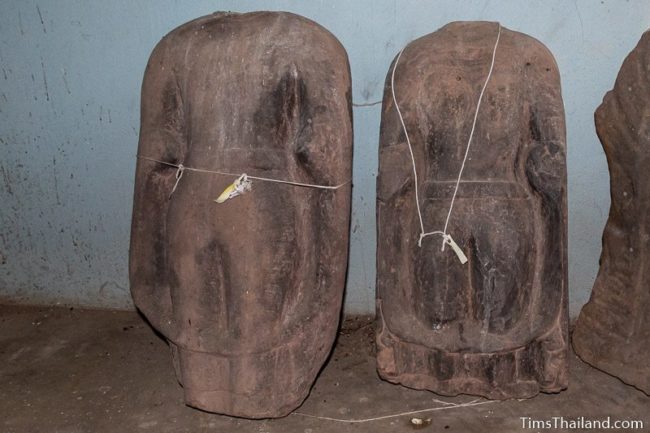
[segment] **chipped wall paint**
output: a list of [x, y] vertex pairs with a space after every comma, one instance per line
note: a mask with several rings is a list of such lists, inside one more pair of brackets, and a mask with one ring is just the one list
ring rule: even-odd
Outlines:
[[[128, 291], [127, 262], [133, 180], [139, 124], [139, 90], [146, 61], [156, 42], [171, 29], [193, 18], [219, 10], [247, 11], [260, 9], [293, 11], [321, 23], [340, 39], [348, 51], [352, 66], [354, 99], [359, 103], [381, 99], [385, 74], [394, 55], [408, 41], [455, 20], [497, 20], [510, 29], [522, 31], [542, 40], [553, 52], [561, 69], [568, 130], [570, 295], [573, 316], [587, 299], [597, 271], [601, 235], [609, 204], [607, 164], [593, 127], [593, 112], [607, 90], [611, 88], [620, 65], [650, 21], [650, 7], [646, 1], [549, 0], [536, 2], [473, 0], [460, 3], [453, 0], [436, 1], [434, 8], [426, 2], [410, 1], [218, 1], [59, 1], [3, 0], [0, 9], [0, 297], [19, 302], [72, 304], [101, 307], [132, 308]], [[366, 313], [374, 310], [375, 246], [375, 183], [380, 106], [354, 108], [355, 146], [353, 206], [349, 275], [346, 296], [346, 311]]]

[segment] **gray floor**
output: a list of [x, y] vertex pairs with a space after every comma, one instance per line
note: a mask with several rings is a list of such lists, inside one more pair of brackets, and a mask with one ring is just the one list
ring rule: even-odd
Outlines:
[[[309, 398], [295, 414], [276, 420], [251, 421], [210, 414], [184, 406], [182, 391], [175, 379], [167, 346], [136, 313], [53, 308], [0, 306], [0, 433], [22, 432], [254, 432], [303, 433], [332, 432], [407, 432], [419, 428], [427, 432], [473, 432], [570, 431], [566, 429], [524, 429], [521, 417], [547, 421], [556, 416], [563, 416], [566, 421], [577, 419], [643, 420], [646, 430], [650, 430], [650, 397], [583, 363], [572, 355], [570, 389], [557, 395], [541, 395], [530, 400], [493, 402], [468, 396], [445, 398], [429, 392], [412, 390], [383, 382], [374, 374], [373, 325], [368, 318], [356, 318], [345, 321], [333, 356], [316, 383]], [[356, 423], [314, 418], [307, 415], [350, 420], [360, 420], [431, 408], [435, 410]], [[417, 427], [411, 424], [413, 417], [421, 418], [424, 425]]]

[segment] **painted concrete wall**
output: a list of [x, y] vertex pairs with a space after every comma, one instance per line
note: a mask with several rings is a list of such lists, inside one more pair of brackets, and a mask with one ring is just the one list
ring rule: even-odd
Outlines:
[[[612, 85], [621, 63], [650, 23], [650, 4], [645, 0], [462, 1], [296, 1], [162, 1], [2, 0], [0, 14], [0, 296], [15, 301], [131, 308], [128, 290], [127, 261], [134, 166], [139, 124], [139, 89], [147, 58], [157, 41], [171, 29], [191, 19], [218, 10], [247, 11], [264, 9], [291, 11], [313, 19], [332, 31], [347, 48], [351, 62], [355, 103], [380, 100], [385, 76], [391, 59], [406, 42], [456, 20], [497, 20], [508, 28], [528, 33], [545, 43], [555, 55], [561, 71], [568, 130], [570, 277], [571, 312], [574, 316], [588, 297], [597, 271], [602, 231], [609, 207], [608, 174], [605, 158], [594, 131], [593, 112]], [[380, 106], [355, 109], [354, 190], [350, 266], [346, 300], [347, 312], [372, 312], [374, 299], [375, 183]]]

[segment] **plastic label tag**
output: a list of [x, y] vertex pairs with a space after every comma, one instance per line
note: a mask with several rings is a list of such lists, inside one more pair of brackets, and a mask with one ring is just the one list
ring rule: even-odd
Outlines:
[[462, 264], [463, 264], [467, 263], [468, 259], [462, 250], [449, 234], [445, 238], [445, 243], [446, 243], [451, 246], [458, 258], [461, 263]]
[[217, 203], [222, 203], [229, 199], [233, 198], [242, 194], [252, 189], [252, 181], [248, 179], [247, 175], [244, 173], [223, 191], [219, 197], [214, 201]]

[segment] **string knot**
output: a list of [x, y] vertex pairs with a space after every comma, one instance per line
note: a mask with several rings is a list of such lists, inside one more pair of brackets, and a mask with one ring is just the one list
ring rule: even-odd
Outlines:
[[465, 264], [468, 260], [466, 256], [462, 250], [454, 240], [451, 235], [442, 231], [435, 231], [426, 233], [421, 232], [419, 236], [418, 243], [418, 247], [421, 247], [422, 241], [426, 236], [433, 235], [437, 234], [442, 236], [442, 246], [441, 251], [445, 251], [445, 246], [448, 245], [451, 247], [461, 263], [461, 264]]
[[185, 166], [181, 163], [179, 164], [178, 165], [177, 170], [175, 176], [176, 177], [176, 181], [169, 195], [170, 198], [175, 191], [182, 177], [185, 170]]
[[444, 251], [445, 247], [446, 243], [447, 244], [451, 245], [452, 239], [452, 237], [448, 234], [444, 234], [442, 235], [443, 239], [441, 249], [441, 251]]

